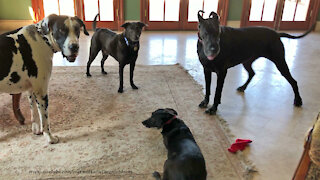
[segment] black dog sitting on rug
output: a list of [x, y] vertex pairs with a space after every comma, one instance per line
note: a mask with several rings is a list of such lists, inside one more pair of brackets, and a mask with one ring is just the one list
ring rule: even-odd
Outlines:
[[134, 84], [133, 79], [133, 74], [137, 57], [138, 57], [139, 45], [139, 41], [142, 29], [146, 25], [141, 22], [132, 22], [123, 24], [121, 27], [125, 28], [124, 32], [120, 34], [117, 34], [111, 30], [107, 29], [96, 28], [96, 20], [99, 14], [98, 13], [94, 19], [93, 25], [93, 29], [95, 32], [91, 40], [90, 54], [89, 59], [87, 63], [87, 76], [89, 77], [91, 76], [90, 71], [91, 62], [92, 63], [101, 49], [103, 56], [101, 63], [101, 70], [103, 74], [107, 74], [104, 69], [104, 63], [107, 58], [110, 55], [116, 59], [119, 63], [119, 75], [120, 83], [118, 91], [119, 93], [123, 93], [123, 70], [126, 64], [130, 64], [130, 84], [133, 89], [138, 89], [138, 87]]
[[204, 11], [199, 11], [198, 14], [199, 27], [197, 49], [198, 56], [200, 61], [203, 66], [206, 85], [206, 92], [205, 99], [198, 106], [202, 108], [208, 107], [211, 83], [211, 73], [214, 72], [217, 74], [217, 83], [213, 106], [206, 111], [206, 113], [215, 114], [220, 103], [222, 90], [224, 82], [228, 69], [239, 64], [243, 64], [244, 68], [248, 71], [249, 76], [247, 81], [236, 90], [243, 92], [255, 74], [251, 66], [256, 59], [260, 57], [264, 57], [272, 61], [280, 72], [291, 85], [295, 95], [294, 102], [295, 106], [302, 106], [302, 100], [300, 96], [297, 83], [291, 75], [285, 59], [285, 55], [283, 43], [281, 42], [280, 37], [284, 37], [293, 39], [302, 38], [312, 31], [314, 27], [313, 25], [307, 32], [300, 36], [295, 36], [285, 33], [278, 33], [270, 28], [260, 27], [230, 28], [230, 27], [220, 26], [219, 16], [215, 12], [211, 12], [208, 19], [204, 19], [199, 13]]
[[[182, 120], [176, 118], [177, 112], [172, 109], [167, 108], [165, 109], [159, 109], [153, 112], [150, 118], [142, 122], [143, 125], [149, 128], [155, 127], [159, 129], [162, 128], [163, 141], [168, 151], [167, 159], [164, 166], [163, 180], [205, 180], [207, 175], [205, 161], [200, 149], [197, 144], [191, 132]], [[161, 180], [161, 176], [158, 172], [154, 172], [153, 175], [157, 180]]]

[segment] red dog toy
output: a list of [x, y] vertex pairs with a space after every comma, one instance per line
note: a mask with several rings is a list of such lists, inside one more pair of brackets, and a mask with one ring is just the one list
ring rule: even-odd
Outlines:
[[232, 144], [228, 150], [230, 152], [235, 153], [239, 150], [242, 150], [240, 151], [244, 150], [244, 149], [248, 144], [252, 142], [252, 140], [246, 139], [236, 139], [235, 143]]

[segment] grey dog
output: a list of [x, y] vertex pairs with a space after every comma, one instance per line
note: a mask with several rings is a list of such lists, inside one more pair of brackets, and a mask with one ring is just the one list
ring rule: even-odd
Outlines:
[[138, 87], [134, 84], [133, 80], [133, 76], [136, 60], [138, 56], [139, 45], [139, 41], [142, 29], [146, 25], [141, 22], [132, 22], [123, 24], [121, 27], [125, 28], [125, 32], [118, 34], [108, 29], [96, 28], [96, 20], [99, 15], [98, 13], [94, 20], [93, 25], [93, 29], [95, 32], [91, 40], [90, 54], [89, 59], [87, 65], [87, 76], [89, 77], [91, 76], [90, 72], [90, 68], [91, 64], [97, 55], [100, 50], [102, 51], [103, 57], [101, 61], [101, 70], [103, 74], [108, 74], [104, 69], [104, 63], [107, 58], [110, 55], [116, 59], [119, 63], [119, 73], [120, 83], [118, 91], [119, 93], [123, 93], [123, 70], [126, 64], [130, 64], [130, 84], [133, 89], [138, 89]]
[[312, 31], [314, 27], [313, 25], [307, 32], [300, 36], [295, 36], [285, 33], [279, 33], [269, 28], [261, 27], [232, 28], [230, 27], [220, 26], [219, 16], [215, 12], [211, 12], [208, 19], [204, 19], [199, 13], [204, 11], [199, 11], [198, 13], [199, 27], [197, 49], [198, 56], [201, 63], [203, 65], [206, 85], [206, 92], [205, 99], [198, 105], [202, 108], [208, 107], [211, 83], [211, 73], [214, 72], [217, 74], [217, 84], [213, 106], [206, 111], [206, 113], [215, 114], [220, 103], [222, 90], [225, 78], [227, 73], [227, 69], [242, 63], [244, 67], [248, 72], [250, 78], [241, 86], [236, 90], [243, 92], [255, 74], [251, 66], [256, 59], [260, 57], [264, 57], [272, 61], [280, 72], [291, 85], [295, 95], [294, 102], [295, 106], [302, 106], [302, 100], [300, 96], [297, 83], [292, 76], [286, 63], [283, 43], [281, 42], [280, 37], [284, 37], [293, 39], [302, 38]]

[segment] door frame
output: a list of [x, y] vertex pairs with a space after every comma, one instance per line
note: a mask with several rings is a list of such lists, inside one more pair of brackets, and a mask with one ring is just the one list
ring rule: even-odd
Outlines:
[[242, 12], [241, 19], [240, 27], [253, 26], [257, 26], [261, 25], [269, 27], [276, 30], [305, 30], [311, 28], [314, 23], [316, 23], [317, 17], [318, 16], [311, 16], [314, 14], [318, 14], [320, 5], [320, 2], [316, 0], [310, 0], [309, 8], [307, 14], [307, 21], [305, 22], [297, 22], [299, 21], [293, 23], [293, 22], [285, 22], [281, 21], [283, 11], [284, 7], [284, 0], [278, 0], [277, 3], [274, 21], [272, 22], [262, 21], [264, 22], [256, 21], [250, 22], [249, 19], [250, 14], [251, 0], [243, 0], [243, 8]]
[[[31, 0], [33, 12], [36, 19], [35, 20], [35, 24], [44, 18], [44, 11], [43, 4], [43, 0]], [[121, 29], [121, 25], [125, 22], [124, 17], [124, 9], [123, 11], [124, 4], [124, 0], [114, 0], [118, 5], [118, 15], [113, 17], [118, 20], [117, 26], [113, 27], [112, 30], [119, 30]], [[83, 0], [72, 0], [74, 1], [75, 11], [75, 15], [79, 17], [82, 21], [83, 20], [87, 28], [88, 29], [92, 29], [92, 23], [88, 23], [84, 21], [84, 11]], [[100, 27], [104, 27], [98, 25], [102, 22], [97, 22], [97, 25]]]
[[[180, 0], [180, 8], [179, 21], [175, 22], [176, 23], [168, 22], [150, 22], [148, 21], [149, 13], [149, 0], [140, 0], [140, 20], [145, 23], [149, 25], [149, 27], [146, 27], [146, 30], [197, 30], [197, 28], [198, 22], [186, 23], [188, 22], [182, 22], [181, 19], [185, 19], [186, 20], [188, 16], [188, 9], [187, 11], [189, 0]], [[220, 13], [220, 24], [222, 25], [226, 25], [227, 23], [228, 10], [229, 4], [229, 0], [219, 0], [218, 8]]]

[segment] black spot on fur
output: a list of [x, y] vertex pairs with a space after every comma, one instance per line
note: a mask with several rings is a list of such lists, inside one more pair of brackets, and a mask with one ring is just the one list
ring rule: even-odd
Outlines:
[[45, 102], [45, 109], [49, 108], [48, 107], [48, 95], [47, 95], [43, 97], [43, 99]]
[[9, 35], [14, 34], [21, 30], [23, 28], [21, 27], [17, 29], [9, 32], [4, 33], [3, 35]]
[[38, 70], [34, 60], [33, 61], [32, 54], [32, 50], [29, 44], [25, 38], [24, 35], [18, 35], [18, 37], [17, 41], [19, 44], [19, 48], [18, 48], [22, 56], [24, 63], [22, 69], [23, 71], [27, 70], [28, 72], [28, 76], [31, 77], [37, 77], [38, 73]]
[[20, 79], [20, 77], [17, 72], [13, 72], [11, 75], [10, 81], [14, 83], [17, 83]]
[[15, 46], [15, 42], [13, 38], [9, 37], [5, 37], [7, 36], [3, 34], [4, 35], [0, 35], [0, 81], [2, 80], [9, 75], [11, 67], [13, 63], [13, 53], [17, 54], [17, 47]]

